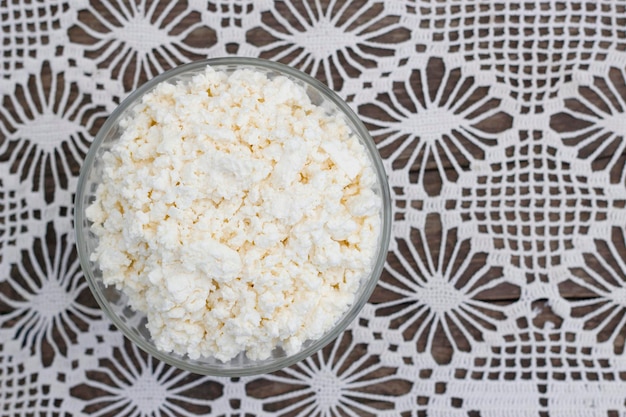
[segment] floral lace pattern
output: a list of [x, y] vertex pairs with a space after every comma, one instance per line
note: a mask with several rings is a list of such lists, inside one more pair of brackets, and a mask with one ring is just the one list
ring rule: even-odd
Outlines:
[[[626, 416], [626, 26], [626, 3], [616, 0], [442, 2], [427, 0], [298, 0], [260, 1], [68, 0], [53, 2], [17, 0], [2, 2], [3, 40], [0, 44], [0, 258], [0, 416], [37, 415], [74, 416], [259, 416], [492, 416], [509, 415]], [[252, 56], [279, 61], [309, 73], [338, 92], [360, 116], [372, 134], [385, 165], [392, 191], [393, 233], [387, 264], [372, 298], [349, 329], [321, 351], [291, 367], [271, 374], [238, 378], [219, 378], [190, 374], [156, 361], [128, 342], [103, 315], [90, 293], [77, 260], [72, 227], [73, 199], [80, 167], [95, 135], [109, 113], [133, 89], [163, 71], [189, 61], [226, 55]]]

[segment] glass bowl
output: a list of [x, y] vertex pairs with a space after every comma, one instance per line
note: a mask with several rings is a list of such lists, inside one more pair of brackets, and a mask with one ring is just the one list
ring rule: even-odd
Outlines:
[[[389, 187], [381, 158], [369, 133], [357, 116], [339, 96], [317, 80], [293, 68], [273, 62], [254, 58], [216, 58], [186, 64], [168, 71], [152, 79], [130, 94], [113, 112], [98, 133], [90, 148], [80, 172], [75, 204], [75, 228], [78, 254], [84, 274], [92, 292], [103, 311], [128, 338], [146, 352], [160, 360], [181, 369], [200, 374], [220, 376], [241, 376], [271, 372], [291, 365], [311, 355], [336, 338], [355, 318], [374, 290], [383, 268], [387, 253], [390, 236], [391, 223]], [[326, 112], [341, 116], [349, 127], [364, 146], [373, 166], [377, 182], [374, 191], [381, 197], [382, 203], [380, 214], [381, 225], [374, 265], [369, 276], [363, 279], [355, 295], [355, 300], [334, 326], [319, 339], [306, 341], [301, 350], [289, 356], [282, 348], [275, 348], [269, 358], [264, 360], [250, 360], [243, 352], [226, 363], [211, 357], [190, 358], [186, 355], [165, 352], [157, 349], [146, 326], [147, 319], [143, 313], [130, 308], [127, 296], [113, 286], [107, 286], [103, 283], [102, 274], [97, 264], [89, 258], [98, 244], [98, 237], [90, 230], [91, 224], [84, 211], [95, 199], [95, 193], [102, 176], [102, 156], [119, 137], [122, 131], [120, 121], [126, 117], [135, 104], [158, 84], [164, 82], [173, 83], [180, 80], [188, 80], [194, 75], [204, 70], [208, 66], [229, 73], [242, 68], [252, 69], [264, 73], [270, 78], [284, 75], [304, 88], [312, 102], [322, 107]]]

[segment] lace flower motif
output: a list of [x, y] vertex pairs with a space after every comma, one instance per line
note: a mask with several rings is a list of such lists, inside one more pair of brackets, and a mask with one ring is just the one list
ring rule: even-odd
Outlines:
[[[443, 180], [455, 181], [463, 171], [469, 170], [472, 162], [477, 157], [482, 159], [488, 148], [495, 145], [498, 135], [512, 126], [512, 118], [500, 110], [500, 100], [489, 95], [490, 87], [482, 84], [473, 76], [467, 76], [458, 68], [447, 68], [443, 60], [431, 57], [426, 68], [412, 70], [408, 79], [394, 82], [387, 92], [378, 95], [374, 101], [359, 107], [360, 116], [367, 123], [381, 153], [393, 170], [403, 169], [411, 172], [408, 179], [413, 183], [422, 184], [430, 195], [437, 195], [441, 190]], [[438, 177], [430, 189], [425, 178], [431, 168]], [[436, 74], [444, 74], [441, 78]]]
[[558, 286], [562, 297], [566, 298], [568, 291], [575, 291], [580, 299], [567, 301], [571, 307], [571, 316], [584, 319], [584, 329], [594, 331], [598, 343], [611, 343], [614, 349], [614, 353], [619, 355], [624, 353], [624, 345], [623, 340], [626, 333], [626, 229], [615, 226], [612, 230], [612, 236], [606, 241], [596, 240], [596, 253], [588, 254], [586, 264], [583, 268], [577, 268], [573, 270], [569, 280]]
[[109, 69], [112, 78], [121, 79], [125, 89], [129, 91], [158, 74], [188, 61], [205, 57], [207, 49], [216, 43], [215, 32], [201, 24], [201, 14], [188, 7], [175, 10], [179, 2], [162, 0], [144, 0], [128, 2], [123, 0], [106, 1], [96, 0], [89, 3], [86, 9], [80, 11], [76, 27], [72, 28], [69, 38], [74, 42], [84, 45], [85, 57], [94, 59], [99, 67]]
[[[439, 214], [430, 214], [426, 220], [429, 228], [406, 228], [408, 236], [399, 236], [392, 244], [392, 254], [379, 285], [379, 294], [384, 292], [386, 301], [375, 305], [375, 315], [389, 320], [389, 328], [398, 330], [406, 341], [412, 342], [418, 353], [429, 351], [437, 363], [449, 363], [455, 351], [471, 352], [473, 343], [485, 341], [485, 332], [497, 332], [499, 322], [506, 319], [506, 307], [520, 297], [520, 287], [508, 277], [504, 277], [502, 268], [491, 267], [487, 262], [487, 255], [473, 249], [469, 240], [457, 240], [457, 229], [443, 230]], [[493, 294], [509, 294], [509, 298], [498, 303], [490, 302]]]
[[71, 388], [72, 395], [83, 401], [83, 412], [93, 416], [123, 415], [130, 417], [167, 416], [191, 417], [211, 414], [211, 401], [223, 395], [222, 385], [203, 376], [188, 373], [159, 361], [143, 352], [128, 340], [124, 338], [124, 345], [114, 348], [112, 354], [98, 361], [98, 368], [86, 370], [86, 382]]
[[[332, 344], [317, 353], [293, 366], [251, 381], [247, 385], [247, 392], [250, 397], [261, 398], [264, 412], [275, 412], [280, 415], [317, 416], [368, 416], [399, 415], [393, 396], [400, 397], [410, 391], [413, 383], [397, 375], [397, 368], [385, 366], [379, 356], [369, 353], [367, 344], [357, 342], [352, 336], [351, 331], [346, 331]], [[270, 383], [276, 393], [266, 397], [263, 387]], [[393, 394], [384, 388], [388, 383], [394, 386]], [[386, 395], [378, 394], [385, 391]]]
[[80, 89], [77, 82], [69, 80], [66, 73], [58, 73], [51, 70], [48, 64], [44, 62], [39, 75], [29, 77], [28, 83], [16, 85], [13, 94], [4, 96], [4, 106], [0, 107], [0, 160], [5, 161], [12, 174], [19, 174], [20, 180], [32, 182], [32, 190], [44, 192], [47, 204], [52, 202], [56, 189], [73, 190], [75, 185], [74, 180], [79, 174], [80, 167], [99, 126], [107, 116], [105, 107], [92, 102], [91, 96]]
[[42, 358], [44, 365], [49, 366], [58, 354], [66, 356], [68, 349], [80, 333], [87, 331], [90, 322], [102, 316], [100, 311], [96, 306], [82, 272], [73, 242], [66, 234], [58, 235], [50, 223], [45, 238], [35, 238], [34, 246], [23, 252], [21, 261], [16, 263], [10, 277], [0, 283], [0, 305], [5, 304], [8, 308], [8, 313], [0, 315], [0, 328], [13, 328], [13, 337], [20, 341], [22, 348], [29, 348]]
[[590, 160], [593, 171], [608, 170], [611, 178], [614, 183], [626, 184], [626, 160], [624, 156], [626, 149], [626, 88], [626, 69], [611, 68], [606, 78], [595, 77], [593, 84], [579, 86], [577, 98], [565, 100], [565, 111], [553, 115], [551, 119], [551, 127], [559, 133], [565, 145], [574, 147], [577, 151], [579, 158]]
[[[375, 68], [382, 59], [394, 56], [398, 44], [410, 39], [410, 29], [403, 27], [398, 17], [386, 11], [386, 6], [383, 2], [371, 0], [358, 2], [332, 0], [329, 2], [313, 2], [309, 1], [285, 2], [281, 1], [273, 2], [270, 11], [263, 14], [261, 27], [248, 32], [247, 41], [260, 48], [260, 57], [283, 62], [299, 68], [324, 82], [336, 91], [341, 91], [344, 80], [356, 77], [369, 68]], [[371, 18], [365, 16], [376, 16]]]

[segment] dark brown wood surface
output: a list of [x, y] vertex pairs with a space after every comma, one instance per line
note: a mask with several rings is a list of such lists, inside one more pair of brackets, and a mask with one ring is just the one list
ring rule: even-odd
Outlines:
[[[517, 300], [520, 295], [520, 289], [504, 285], [480, 295], [479, 300], [496, 305], [507, 304]], [[538, 313], [532, 325], [542, 329], [547, 322], [558, 328], [561, 319], [547, 303], [540, 300], [533, 306]], [[568, 280], [559, 285], [560, 295], [568, 300], [583, 300], [595, 297], [594, 293]], [[430, 248], [439, 248], [442, 237], [442, 221], [433, 215], [426, 223], [423, 233]], [[256, 380], [247, 390], [255, 398], [263, 398], [280, 393], [285, 388], [275, 384], [264, 384], [262, 380]], [[193, 33], [187, 40], [191, 46], [202, 47], [216, 43], [216, 33], [207, 29]], [[433, 353], [438, 362], [445, 363], [449, 361], [453, 348], [445, 338], [433, 342]], [[553, 117], [549, 123], [556, 132], [566, 132], [579, 121], [573, 120], [565, 111]], [[491, 119], [490, 131], [499, 132], [510, 129], [513, 118], [503, 113]], [[426, 172], [427, 182], [434, 191], [441, 187], [442, 181], [434, 163], [427, 160]], [[267, 32], [260, 29], [253, 29], [248, 32], [249, 42], [258, 45], [266, 45], [272, 40]], [[68, 33], [71, 41], [87, 45], [96, 41], [78, 27], [74, 27]], [[394, 299], [395, 295], [379, 286], [371, 297], [370, 302], [376, 304]], [[386, 118], [376, 106], [366, 106], [358, 109], [359, 113], [370, 119]], [[428, 68], [432, 80], [441, 79], [445, 70], [439, 61], [433, 59]], [[597, 160], [599, 166], [613, 155], [619, 144], [615, 143], [604, 150]], [[619, 74], [610, 74], [622, 97], [626, 97], [626, 85]], [[621, 169], [616, 169], [611, 172], [613, 182], [619, 183], [626, 156], [622, 155], [618, 164]], [[400, 383], [388, 385], [389, 393], [407, 392], [407, 387]], [[618, 235], [610, 237], [621, 254], [626, 253], [624, 243]], [[601, 258], [611, 259], [607, 246], [598, 243], [597, 252]], [[399, 270], [403, 269], [397, 257], [391, 254], [388, 259], [389, 266], [393, 269]], [[91, 25], [100, 24], [88, 13], [81, 13], [78, 18]], [[546, 279], [545, 274], [537, 273], [526, 278], [528, 284]], [[400, 42], [405, 41], [410, 34], [405, 31], [397, 31], [391, 35]], [[463, 169], [469, 169], [469, 162], [458, 152], [454, 156], [459, 160]], [[501, 270], [493, 269], [484, 279], [494, 279], [502, 274]], [[598, 265], [599, 260], [590, 255], [583, 255], [590, 265]], [[550, 237], [549, 230], [544, 242], [546, 246], [546, 256], [550, 256]], [[200, 17], [192, 13], [185, 17], [185, 21], [194, 22]], [[548, 261], [547, 268], [560, 266], [559, 259]], [[446, 173], [454, 180], [454, 171], [448, 161]], [[457, 243], [452, 236], [446, 235], [448, 248]], [[581, 270], [573, 270], [572, 274], [584, 279], [586, 272]], [[269, 16], [264, 16], [264, 23], [280, 25]], [[582, 149], [581, 158], [593, 152], [593, 147]], [[624, 350], [624, 337], [620, 338], [615, 349]], [[395, 163], [407, 164], [408, 154], [400, 157]], [[412, 172], [418, 173], [424, 168], [419, 165], [411, 166]], [[71, 166], [72, 174], [78, 174], [79, 165], [75, 164]], [[393, 280], [389, 273], [383, 273], [382, 281]], [[586, 97], [591, 101], [597, 101], [601, 99], [589, 93]], [[99, 120], [94, 127], [92, 135], [105, 120]], [[321, 74], [314, 74], [324, 82], [330, 81]], [[129, 90], [133, 80], [125, 80], [124, 84]], [[608, 88], [600, 81], [597, 87], [604, 91]], [[479, 89], [475, 92], [477, 100], [484, 92]], [[479, 257], [473, 261], [478, 265], [485, 262]], [[273, 59], [272, 51], [265, 54], [264, 58]], [[521, 250], [519, 262], [524, 262], [524, 252]], [[381, 155], [389, 154], [389, 150], [381, 148]], [[423, 342], [418, 341], [418, 349], [424, 349]], [[460, 340], [458, 345], [465, 348], [466, 342]], [[287, 56], [281, 60], [289, 63], [291, 57]], [[205, 58], [201, 56], [189, 56], [189, 59]], [[341, 80], [335, 79], [333, 83], [340, 86]], [[375, 9], [369, 12], [373, 17], [377, 13]], [[372, 16], [364, 15], [359, 19], [368, 19]], [[379, 142], [385, 138], [375, 137], [375, 141]], [[571, 101], [572, 108], [576, 108], [577, 103]], [[143, 74], [142, 82], [147, 80], [147, 75]], [[481, 149], [473, 148], [474, 152], [480, 153]], [[408, 250], [400, 245], [400, 252]], [[600, 332], [599, 339], [607, 336]], [[236, 52], [237, 46], [233, 45], [231, 49]], [[594, 327], [594, 320], [587, 324]], [[44, 82], [50, 82], [50, 78], [44, 78]], [[397, 322], [393, 326], [399, 326], [402, 322]], [[403, 91], [396, 91], [400, 97]], [[401, 321], [410, 319], [404, 316]], [[494, 102], [486, 106], [495, 106]], [[4, 292], [8, 288], [0, 288]], [[89, 396], [88, 392], [81, 395]], [[452, 335], [461, 338], [458, 334]]]

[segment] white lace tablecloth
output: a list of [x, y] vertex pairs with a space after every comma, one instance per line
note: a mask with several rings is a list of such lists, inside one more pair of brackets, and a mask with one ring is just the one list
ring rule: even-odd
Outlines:
[[[626, 1], [555, 1], [316, 0], [295, 1], [1, 0], [0, 131], [0, 416], [219, 416], [282, 415], [357, 416], [626, 416], [626, 65]], [[353, 326], [323, 351], [288, 369], [271, 374], [240, 378], [219, 378], [190, 374], [157, 362], [130, 344], [102, 313], [91, 296], [77, 260], [72, 224], [73, 198], [80, 166], [99, 126], [131, 89], [166, 69], [191, 60], [228, 55], [263, 57], [301, 68], [335, 89], [361, 116], [378, 144], [392, 187], [394, 228], [387, 266], [376, 291]]]

